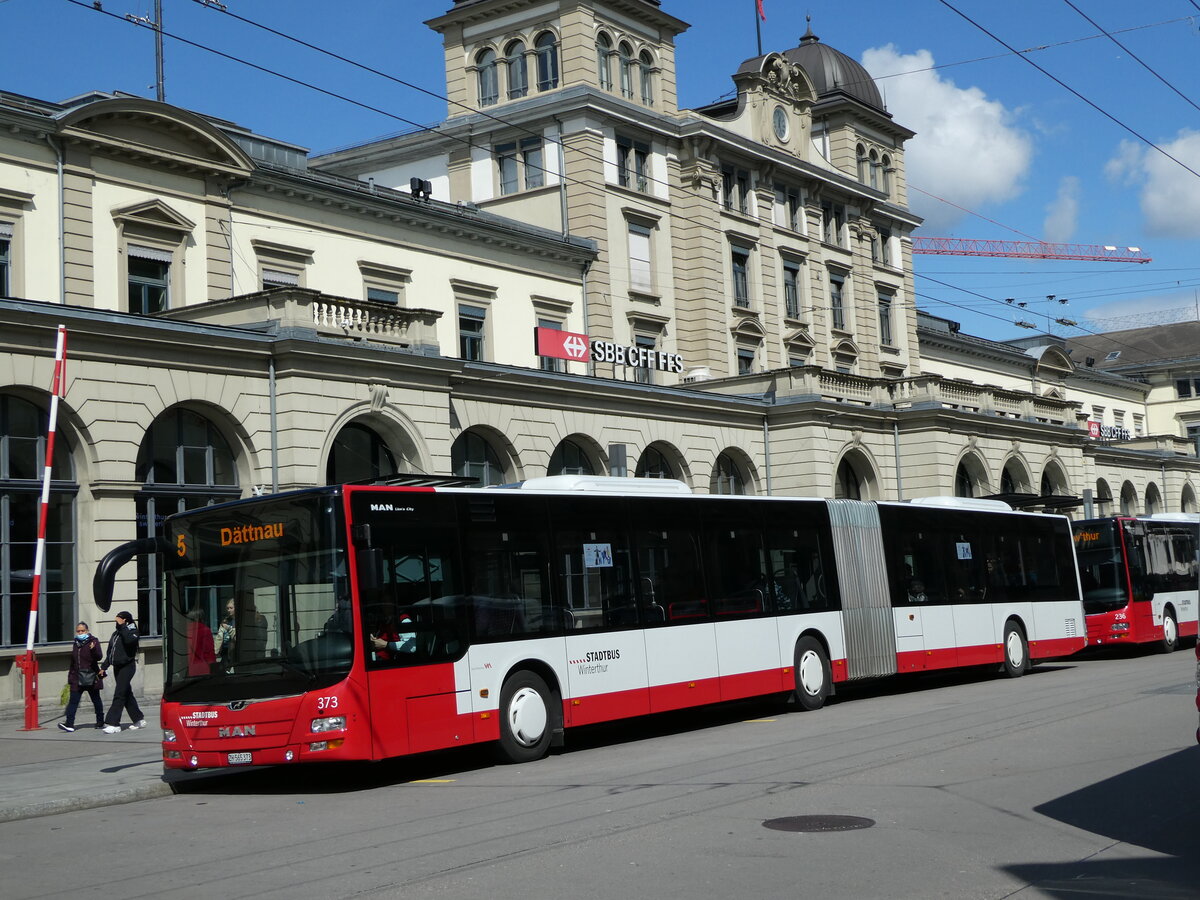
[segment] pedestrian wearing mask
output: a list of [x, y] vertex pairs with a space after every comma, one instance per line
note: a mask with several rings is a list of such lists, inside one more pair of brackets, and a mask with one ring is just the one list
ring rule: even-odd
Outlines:
[[116, 627], [110, 640], [105, 658], [100, 669], [106, 673], [109, 667], [113, 667], [115, 679], [114, 694], [105, 721], [104, 734], [115, 734], [121, 731], [120, 724], [122, 712], [127, 711], [132, 721], [131, 730], [135, 730], [146, 726], [146, 721], [132, 691], [131, 682], [136, 670], [136, 657], [138, 650], [138, 633], [131, 613], [123, 611], [116, 614]]
[[75, 732], [74, 721], [84, 692], [88, 694], [94, 707], [97, 729], [104, 726], [104, 710], [100, 695], [102, 676], [99, 666], [102, 656], [101, 644], [97, 637], [91, 634], [87, 622], [78, 622], [76, 628], [76, 634], [73, 642], [68, 678], [70, 694], [65, 714], [65, 721], [58, 724], [59, 731]]

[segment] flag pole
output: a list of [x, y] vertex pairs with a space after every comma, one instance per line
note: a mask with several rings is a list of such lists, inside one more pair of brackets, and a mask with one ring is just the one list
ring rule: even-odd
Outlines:
[[66, 327], [59, 324], [58, 329], [48, 428], [41, 500], [39, 508], [38, 534], [34, 569], [32, 580], [25, 654], [15, 660], [24, 673], [25, 710], [24, 731], [40, 730], [38, 714], [38, 662], [33, 647], [37, 631], [38, 603], [45, 558], [46, 521], [47, 517], [59, 397], [65, 392], [65, 371]]

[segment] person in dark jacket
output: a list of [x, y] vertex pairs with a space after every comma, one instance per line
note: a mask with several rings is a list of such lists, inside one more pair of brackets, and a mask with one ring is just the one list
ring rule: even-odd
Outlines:
[[124, 611], [117, 613], [115, 619], [116, 627], [110, 640], [105, 658], [100, 668], [105, 674], [110, 666], [114, 669], [114, 695], [105, 718], [104, 734], [119, 734], [122, 711], [127, 711], [132, 721], [131, 730], [142, 728], [147, 724], [131, 688], [131, 682], [136, 670], [136, 657], [138, 650], [138, 633], [131, 613]]
[[94, 707], [97, 729], [104, 726], [104, 710], [100, 694], [102, 679], [99, 667], [102, 656], [101, 645], [97, 637], [91, 634], [87, 622], [78, 622], [76, 628], [76, 635], [72, 645], [72, 653], [68, 676], [70, 695], [65, 714], [65, 721], [58, 724], [59, 730], [73, 733], [75, 717], [84, 692], [88, 694]]

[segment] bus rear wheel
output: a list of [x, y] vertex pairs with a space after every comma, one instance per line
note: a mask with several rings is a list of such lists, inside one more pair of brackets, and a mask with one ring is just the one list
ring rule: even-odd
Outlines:
[[553, 695], [542, 678], [531, 671], [519, 671], [509, 678], [502, 688], [500, 702], [500, 728], [499, 751], [502, 761], [514, 763], [525, 763], [537, 760], [546, 755], [552, 739], [552, 721], [551, 706]]
[[796, 646], [794, 662], [795, 696], [799, 707], [804, 710], [816, 710], [821, 708], [830, 692], [831, 684], [831, 667], [827, 656], [821, 644], [814, 637], [804, 636], [799, 639]]
[[1028, 668], [1028, 647], [1024, 633], [1018, 624], [1010, 620], [1005, 625], [1003, 641], [1004, 653], [1003, 665], [1005, 674], [1013, 678], [1022, 676]]
[[1170, 653], [1177, 649], [1179, 644], [1179, 640], [1178, 627], [1174, 612], [1171, 608], [1167, 608], [1163, 613], [1162, 638], [1158, 648], [1164, 653]]

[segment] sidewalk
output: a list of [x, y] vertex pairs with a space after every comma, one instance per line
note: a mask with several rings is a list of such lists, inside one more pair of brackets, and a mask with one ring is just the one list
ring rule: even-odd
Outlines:
[[148, 727], [132, 731], [126, 722], [120, 734], [107, 735], [90, 727], [91, 710], [76, 720], [86, 724], [71, 734], [58, 730], [57, 723], [63, 721], [62, 710], [42, 711], [41, 729], [23, 732], [24, 716], [0, 718], [0, 822], [4, 822], [172, 795], [176, 772], [163, 775], [158, 700], [141, 702]]

